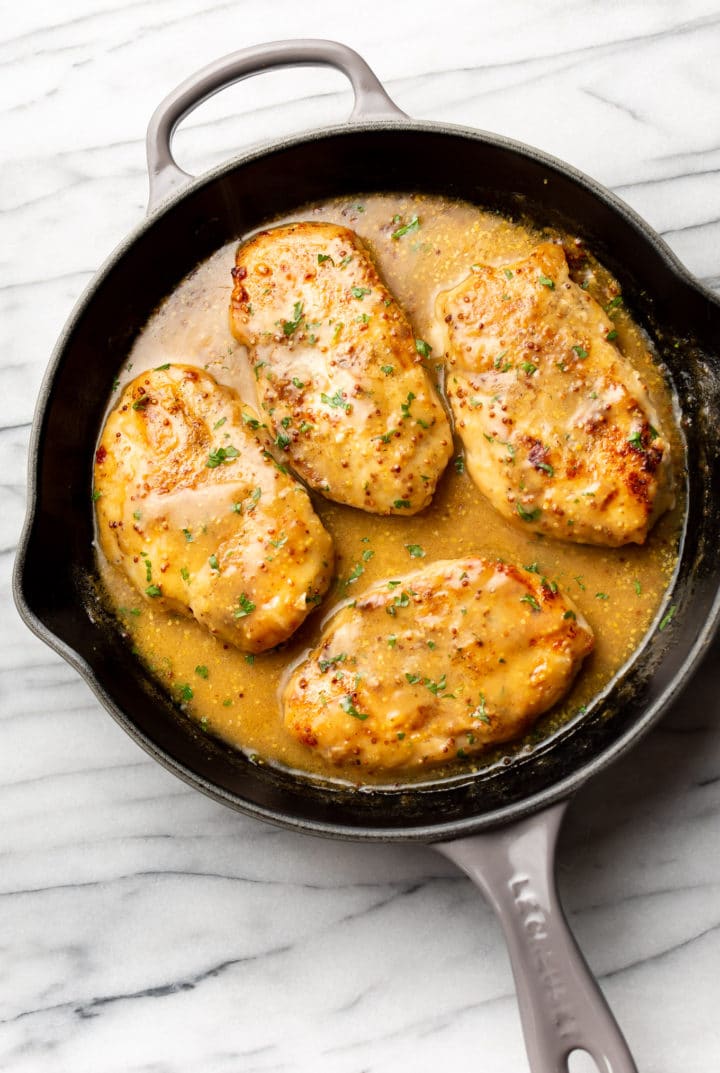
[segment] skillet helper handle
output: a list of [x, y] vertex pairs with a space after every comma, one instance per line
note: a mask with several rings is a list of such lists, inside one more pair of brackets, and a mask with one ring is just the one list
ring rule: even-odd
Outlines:
[[184, 81], [164, 99], [153, 114], [148, 127], [146, 142], [150, 192], [148, 211], [152, 210], [161, 199], [193, 178], [175, 163], [171, 147], [173, 134], [180, 121], [203, 102], [222, 89], [253, 75], [277, 68], [301, 66], [329, 66], [340, 70], [350, 80], [355, 98], [350, 120], [405, 117], [405, 113], [396, 106], [370, 68], [359, 54], [339, 42], [316, 39], [271, 42], [232, 53], [208, 65]]
[[555, 876], [555, 853], [557, 837], [568, 802], [563, 802], [511, 826], [433, 847], [460, 867], [482, 889], [501, 922], [509, 950], [531, 1073], [567, 1073], [569, 1056], [575, 1049], [590, 1053], [600, 1073], [637, 1073], [637, 1068], [619, 1028], [570, 931], [558, 898]]

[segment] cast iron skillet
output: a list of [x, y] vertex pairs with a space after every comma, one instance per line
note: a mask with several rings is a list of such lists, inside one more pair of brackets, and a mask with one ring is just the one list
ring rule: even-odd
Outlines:
[[[148, 130], [150, 214], [102, 268], [77, 306], [56, 348], [40, 396], [31, 440], [28, 514], [13, 579], [16, 604], [29, 627], [80, 671], [106, 708], [137, 742], [175, 774], [225, 804], [261, 819], [305, 832], [346, 839], [427, 842], [458, 864], [481, 886], [501, 918], [509, 946], [533, 1073], [565, 1071], [572, 1050], [587, 1050], [604, 1073], [627, 1073], [636, 1069], [625, 1042], [564, 921], [554, 883], [554, 846], [570, 793], [634, 744], [679, 693], [708, 647], [719, 618], [717, 547], [720, 542], [720, 464], [715, 443], [720, 385], [720, 302], [687, 274], [658, 236], [622, 202], [588, 178], [536, 150], [478, 131], [410, 120], [395, 106], [362, 59], [341, 44], [324, 41], [279, 42], [231, 54], [185, 82], [158, 107]], [[635, 655], [581, 717], [553, 738], [501, 767], [418, 788], [356, 791], [264, 768], [197, 730], [142, 671], [96, 596], [91, 495], [92, 454], [113, 377], [153, 308], [192, 268], [220, 245], [305, 202], [336, 195], [414, 190], [460, 197], [498, 210], [575, 230], [620, 280], [626, 302], [651, 334], [666, 365], [681, 408], [687, 453], [687, 514], [678, 568], [655, 624]], [[185, 114], [222, 87], [270, 67], [329, 64], [347, 74], [356, 98], [349, 124], [279, 141], [194, 179], [177, 167], [169, 149], [173, 131]]]

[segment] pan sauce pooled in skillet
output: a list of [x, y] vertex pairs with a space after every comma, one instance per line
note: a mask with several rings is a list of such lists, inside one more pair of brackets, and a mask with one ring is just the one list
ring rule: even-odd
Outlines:
[[259, 653], [287, 639], [316, 606], [331, 581], [333, 545], [300, 485], [278, 468], [269, 451], [270, 443], [254, 413], [241, 405], [234, 392], [217, 384], [210, 375], [188, 366], [168, 365], [137, 376], [126, 388], [106, 423], [95, 457], [95, 484], [98, 536], [108, 561], [120, 567], [147, 601], [168, 612], [190, 613], [215, 635], [247, 652]]
[[[222, 642], [191, 618], [159, 607], [157, 599], [142, 600], [122, 572], [100, 557], [100, 568], [108, 595], [134, 648], [187, 716], [255, 758], [319, 776], [373, 784], [443, 776], [502, 762], [542, 741], [579, 715], [641, 642], [659, 607], [675, 566], [683, 500], [658, 520], [644, 544], [615, 549], [544, 539], [529, 525], [510, 525], [475, 487], [467, 473], [461, 444], [455, 443], [455, 460], [447, 467], [428, 508], [413, 516], [379, 516], [335, 503], [312, 491], [312, 503], [336, 547], [335, 579], [322, 604], [281, 647], [254, 656]], [[372, 771], [329, 763], [317, 750], [301, 744], [283, 723], [279, 697], [289, 669], [300, 664], [319, 644], [330, 617], [344, 601], [360, 599], [370, 586], [400, 578], [415, 566], [430, 567], [438, 560], [474, 558], [518, 564], [572, 599], [595, 633], [595, 645], [565, 697], [518, 739], [467, 758], [461, 743], [445, 765]], [[682, 445], [673, 416], [671, 396], [650, 353], [647, 340], [618, 300], [618, 284], [571, 238], [533, 229], [468, 204], [429, 196], [374, 195], [363, 199], [340, 199], [297, 211], [295, 220], [334, 223], [358, 231], [394, 297], [410, 319], [415, 337], [425, 341], [423, 365], [432, 378], [442, 380], [443, 338], [435, 319], [436, 296], [467, 279], [472, 264], [505, 265], [525, 258], [543, 241], [562, 239], [571, 264], [570, 276], [609, 310], [620, 351], [640, 374], [671, 445], [677, 473], [682, 465]], [[227, 322], [237, 241], [218, 251], [180, 284], [147, 323], [128, 358], [132, 368], [119, 374], [122, 381], [168, 362], [191, 363], [237, 391], [257, 413], [256, 379], [245, 349], [233, 338]]]
[[673, 502], [669, 443], [641, 378], [613, 343], [618, 332], [596, 299], [571, 280], [562, 246], [545, 242], [526, 258], [503, 266], [475, 265], [473, 274], [456, 287], [437, 296], [438, 319], [446, 331], [446, 391], [467, 456], [468, 472], [489, 501], [510, 521], [558, 539], [612, 546], [643, 542], [655, 521]]
[[424, 343], [415, 339], [407, 317], [382, 282], [361, 240], [351, 230], [328, 223], [299, 223], [260, 232], [237, 250], [231, 306], [231, 327], [238, 341], [249, 346], [260, 402], [293, 469], [312, 487], [332, 500], [379, 514], [414, 514], [429, 505], [438, 480], [452, 454], [452, 435], [447, 417], [430, 377], [420, 361]]
[[295, 669], [282, 695], [285, 724], [302, 742], [336, 765], [353, 764], [371, 770], [418, 767], [476, 753], [491, 744], [516, 738], [565, 694], [586, 655], [593, 649], [593, 631], [572, 602], [544, 577], [504, 563], [471, 558], [436, 562], [423, 569], [374, 586], [336, 614], [312, 653]]

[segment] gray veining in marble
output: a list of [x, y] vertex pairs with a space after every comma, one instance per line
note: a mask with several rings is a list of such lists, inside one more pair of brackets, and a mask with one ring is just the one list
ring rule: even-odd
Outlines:
[[[0, 1069], [13, 1073], [426, 1073], [477, 1068], [487, 1073], [520, 1073], [526, 1066], [508, 962], [497, 925], [469, 882], [423, 847], [351, 846], [291, 835], [235, 815], [190, 790], [148, 759], [109, 719], [79, 677], [20, 624], [10, 597], [11, 566], [24, 511], [25, 458], [35, 398], [55, 339], [95, 269], [141, 217], [146, 203], [143, 132], [157, 102], [190, 72], [233, 48], [282, 37], [325, 36], [345, 41], [364, 54], [402, 108], [413, 115], [490, 129], [532, 143], [572, 163], [614, 189], [657, 228], [692, 272], [720, 291], [720, 7], [707, 2], [527, 2], [366, 3], [167, 0], [70, 0], [52, 7], [34, 1], [4, 6], [0, 44], [2, 150], [0, 288], [0, 802]], [[639, 749], [579, 795], [561, 844], [560, 875], [569, 915], [644, 1073], [716, 1073], [720, 1066], [720, 727], [716, 674], [709, 662], [686, 696]], [[293, 70], [254, 80], [204, 105], [180, 130], [176, 146], [182, 165], [198, 172], [256, 141], [338, 120], [349, 112], [351, 95], [338, 73]]]

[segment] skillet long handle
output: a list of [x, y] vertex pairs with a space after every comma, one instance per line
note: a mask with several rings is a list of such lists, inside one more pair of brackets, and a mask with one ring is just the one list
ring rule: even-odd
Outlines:
[[567, 1073], [569, 1056], [575, 1049], [590, 1053], [601, 1073], [637, 1073], [636, 1066], [620, 1030], [571, 933], [558, 898], [555, 877], [555, 851], [557, 838], [567, 801], [508, 827], [432, 847], [457, 864], [483, 891], [500, 919], [509, 949], [531, 1073]]
[[171, 144], [174, 131], [182, 119], [203, 102], [222, 89], [253, 75], [276, 68], [299, 66], [329, 66], [340, 70], [351, 82], [355, 100], [350, 119], [398, 118], [406, 115], [394, 103], [370, 68], [358, 53], [339, 42], [316, 39], [271, 42], [232, 53], [208, 65], [184, 81], [163, 100], [152, 116], [148, 128], [146, 142], [150, 188], [149, 211], [164, 197], [193, 178], [178, 166], [172, 154]]

